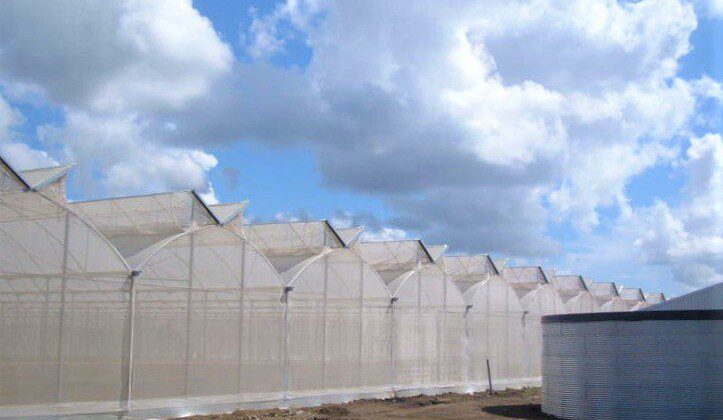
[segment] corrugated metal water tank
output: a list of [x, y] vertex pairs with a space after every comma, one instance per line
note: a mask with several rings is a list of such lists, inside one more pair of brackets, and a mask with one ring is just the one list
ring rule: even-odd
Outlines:
[[545, 413], [571, 419], [708, 419], [723, 415], [723, 310], [688, 310], [684, 311], [650, 311], [555, 315], [543, 317], [543, 349], [542, 372], [543, 377], [542, 408]]

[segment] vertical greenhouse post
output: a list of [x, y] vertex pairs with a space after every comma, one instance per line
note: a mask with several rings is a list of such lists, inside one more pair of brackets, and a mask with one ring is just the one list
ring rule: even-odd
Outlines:
[[390, 337], [389, 344], [390, 342], [391, 380], [391, 393], [392, 398], [396, 398], [396, 384], [397, 380], [396, 363], [396, 348], [395, 344], [396, 334], [396, 328], [395, 305], [399, 298], [397, 297], [392, 297], [390, 301], [389, 311], [390, 315]]
[[284, 293], [282, 298], [284, 303], [283, 310], [283, 320], [284, 324], [283, 333], [283, 383], [282, 408], [288, 406], [289, 390], [289, 378], [290, 360], [289, 362], [290, 354], [289, 342], [290, 328], [290, 309], [289, 305], [290, 293], [294, 288], [291, 286], [284, 286]]
[[63, 353], [63, 334], [65, 313], [67, 280], [68, 257], [70, 218], [69, 213], [66, 212], [64, 226], [63, 256], [62, 263], [61, 291], [58, 330], [57, 375], [56, 381], [57, 401], [59, 403], [63, 401], [63, 390], [62, 386], [63, 378], [63, 366], [64, 362]]
[[133, 367], [134, 327], [135, 323], [136, 293], [135, 280], [142, 272], [135, 270], [130, 273], [127, 281], [128, 287], [128, 306], [126, 320], [124, 327], [123, 337], [121, 379], [121, 392], [119, 402], [122, 412], [128, 412], [130, 409], [130, 404], [132, 393]]

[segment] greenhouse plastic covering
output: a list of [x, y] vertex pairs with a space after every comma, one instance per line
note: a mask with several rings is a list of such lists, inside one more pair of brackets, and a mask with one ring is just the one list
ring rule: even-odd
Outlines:
[[335, 229], [326, 221], [245, 224], [245, 202], [208, 205], [192, 190], [69, 203], [65, 193], [68, 165], [18, 172], [0, 158], [0, 416], [112, 413], [156, 417], [184, 415], [260, 405], [283, 406], [348, 400], [360, 397], [387, 397], [404, 393], [485, 388], [490, 377], [495, 387], [518, 386], [539, 376], [536, 319], [542, 313], [567, 310], [543, 272], [527, 271], [511, 280], [499, 273], [505, 263], [475, 256], [470, 259], [444, 257], [445, 246], [427, 247], [420, 241], [361, 242], [362, 228]]
[[622, 299], [628, 310], [637, 310], [649, 306], [649, 305], [645, 300], [644, 294], [641, 289], [637, 288], [628, 288], [623, 286], [619, 291], [620, 298]]
[[525, 342], [525, 314], [515, 290], [501, 278], [494, 264], [488, 255], [463, 256], [447, 256], [443, 258], [444, 267], [453, 277], [455, 283], [464, 293], [464, 298], [468, 306], [466, 325], [468, 340], [470, 362], [468, 372], [471, 389], [486, 389], [491, 381], [494, 388], [503, 388], [522, 385], [539, 381], [538, 372], [532, 372], [527, 362], [534, 349]]
[[612, 282], [597, 282], [585, 279], [585, 283], [588, 289], [598, 303], [601, 312], [611, 312], [624, 311], [628, 310], [628, 307], [619, 295], [617, 286]]
[[284, 300], [289, 319], [288, 349], [289, 353], [288, 398], [315, 396], [331, 392], [350, 396], [371, 393], [387, 393], [390, 389], [392, 371], [391, 362], [391, 329], [389, 312], [390, 298], [386, 285], [371, 266], [348, 248], [337, 232], [325, 221], [255, 224], [245, 226], [246, 235], [270, 260], [281, 273], [288, 291]]
[[600, 310], [600, 306], [595, 298], [590, 292], [582, 277], [578, 275], [557, 275], [549, 279], [557, 289], [565, 304], [566, 309], [568, 313], [586, 313], [597, 312]]
[[531, 376], [540, 377], [540, 357], [542, 346], [542, 329], [541, 320], [543, 316], [553, 314], [562, 314], [567, 313], [564, 302], [554, 285], [550, 283], [541, 267], [506, 267], [502, 272], [502, 276], [506, 282], [512, 286], [520, 300], [520, 304], [525, 312], [524, 320], [525, 336], [525, 344], [534, 350], [527, 352], [527, 359], [526, 364], [528, 372], [532, 372]]
[[663, 302], [667, 299], [663, 293], [646, 293], [645, 296], [645, 300], [652, 305]]
[[393, 346], [392, 358], [394, 375], [392, 379], [395, 391], [412, 391], [430, 388], [464, 389], [466, 385], [465, 316], [466, 305], [460, 292], [454, 285], [449, 275], [442, 269], [441, 265], [435, 264], [430, 253], [422, 242], [417, 240], [379, 242], [357, 242], [353, 249], [373, 266], [385, 281], [393, 298], [392, 312]]

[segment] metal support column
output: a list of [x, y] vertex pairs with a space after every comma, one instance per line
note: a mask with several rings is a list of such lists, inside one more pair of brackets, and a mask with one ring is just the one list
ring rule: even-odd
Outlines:
[[282, 298], [283, 302], [283, 315], [284, 319], [282, 356], [283, 360], [283, 382], [282, 386], [283, 390], [281, 408], [288, 408], [289, 391], [290, 383], [289, 384], [290, 352], [289, 344], [290, 338], [290, 294], [294, 287], [286, 286], [284, 289], [284, 293]]
[[396, 343], [395, 345], [396, 337], [396, 317], [395, 312], [396, 302], [398, 301], [398, 297], [393, 297], [390, 301], [389, 311], [390, 315], [390, 344], [391, 388], [391, 397], [396, 398], [397, 375], [396, 364]]
[[246, 245], [245, 241], [241, 241], [241, 256], [240, 279], [239, 319], [239, 331], [238, 336], [239, 340], [238, 345], [238, 390], [239, 394], [243, 394], [243, 368], [244, 324], [245, 320], [244, 316], [245, 308], [245, 272], [246, 260], [245, 249]]
[[63, 350], [64, 344], [63, 335], [66, 300], [67, 276], [68, 257], [69, 249], [68, 251], [70, 232], [70, 214], [66, 211], [64, 229], [64, 237], [62, 267], [61, 290], [60, 301], [58, 331], [57, 371], [56, 386], [56, 398], [59, 403], [63, 401], [63, 374], [64, 354]]
[[323, 314], [322, 316], [323, 320], [322, 335], [323, 333], [322, 342], [322, 352], [321, 359], [322, 363], [321, 370], [321, 384], [322, 390], [326, 388], [327, 357], [328, 337], [328, 294], [328, 254], [324, 258], [324, 267], [323, 290]]
[[128, 293], [128, 302], [127, 313], [124, 327], [122, 347], [121, 389], [119, 401], [120, 408], [122, 413], [126, 413], [131, 409], [130, 404], [132, 396], [133, 368], [134, 334], [136, 311], [136, 288], [135, 283], [136, 277], [141, 273], [138, 271], [132, 271], [128, 278], [126, 286]]
[[358, 361], [357, 365], [358, 373], [358, 382], [360, 387], [363, 387], [364, 381], [364, 364], [363, 360], [364, 346], [364, 326], [365, 328], [364, 317], [364, 262], [360, 262], [359, 283], [359, 321], [358, 344]]
[[188, 396], [191, 364], [191, 334], [192, 312], [193, 311], [192, 304], [193, 282], [195, 247], [195, 233], [190, 233], [189, 260], [189, 268], [187, 297], [186, 308], [187, 313], [185, 337], [186, 338], [185, 361], [184, 386], [183, 396]]
[[464, 369], [466, 377], [466, 381], [468, 385], [467, 390], [468, 393], [471, 393], [473, 388], [472, 383], [473, 382], [472, 365], [471, 361], [472, 357], [471, 353], [470, 334], [470, 319], [472, 315], [471, 311], [473, 307], [472, 305], [467, 305], [465, 309], [464, 316], [464, 340], [463, 344], [464, 348]]

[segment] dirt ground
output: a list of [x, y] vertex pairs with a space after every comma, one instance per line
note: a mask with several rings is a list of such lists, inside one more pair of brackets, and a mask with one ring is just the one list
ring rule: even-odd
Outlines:
[[268, 410], [240, 410], [233, 413], [190, 417], [195, 420], [251, 420], [273, 418], [296, 419], [314, 419], [318, 420], [329, 419], [554, 419], [540, 411], [540, 388], [528, 388], [521, 390], [509, 390], [493, 392], [477, 393], [472, 395], [458, 394], [445, 394], [432, 397], [422, 395], [411, 397], [386, 400], [359, 400], [344, 404], [333, 404], [314, 407], [285, 410], [276, 409]]

